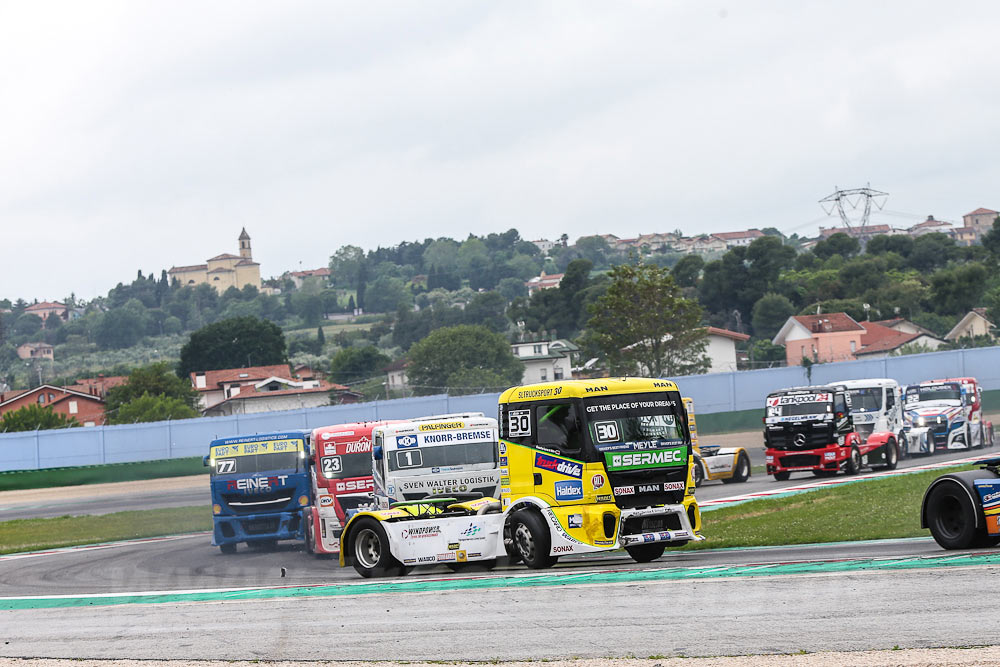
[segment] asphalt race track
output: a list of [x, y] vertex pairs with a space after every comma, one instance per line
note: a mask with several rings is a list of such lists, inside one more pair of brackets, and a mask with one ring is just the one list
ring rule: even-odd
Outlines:
[[36, 657], [226, 659], [392, 659], [479, 660], [587, 656], [730, 655], [735, 654], [984, 644], [995, 640], [1000, 622], [991, 612], [1000, 589], [1000, 551], [944, 552], [927, 539], [668, 554], [655, 563], [640, 565], [619, 554], [562, 562], [552, 570], [534, 573], [518, 566], [456, 576], [443, 567], [415, 571], [400, 580], [364, 580], [335, 562], [315, 560], [291, 545], [271, 554], [247, 551], [226, 557], [210, 546], [206, 535], [0, 559], [0, 655]]

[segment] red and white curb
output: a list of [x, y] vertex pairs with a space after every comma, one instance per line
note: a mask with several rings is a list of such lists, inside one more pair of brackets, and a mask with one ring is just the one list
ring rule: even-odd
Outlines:
[[703, 501], [699, 501], [699, 506], [702, 510], [722, 507], [762, 498], [813, 491], [818, 489], [838, 486], [881, 479], [892, 476], [897, 476], [973, 463], [986, 459], [997, 458], [997, 454], [988, 454], [938, 462], [890, 471], [882, 471], [854, 476], [846, 476], [750, 493], [734, 496]]

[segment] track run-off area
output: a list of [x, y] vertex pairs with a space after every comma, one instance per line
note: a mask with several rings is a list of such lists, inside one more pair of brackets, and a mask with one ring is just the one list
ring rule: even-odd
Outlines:
[[[668, 552], [654, 563], [636, 564], [622, 552], [562, 559], [552, 570], [530, 571], [518, 566], [454, 574], [444, 567], [418, 569], [399, 579], [365, 580], [333, 560], [314, 559], [292, 543], [270, 552], [245, 549], [227, 557], [211, 546], [209, 534], [194, 534], [0, 556], [0, 657], [347, 660], [511, 660], [568, 657], [728, 655], [978, 645], [992, 642], [1000, 627], [991, 610], [1000, 588], [1000, 550], [944, 552], [929, 538], [772, 547]], [[903, 461], [899, 471], [817, 480], [805, 475], [782, 484], [759, 475], [756, 486], [709, 483], [697, 490], [705, 510], [769, 495], [784, 495], [954, 464], [993, 455], [988, 451]]]

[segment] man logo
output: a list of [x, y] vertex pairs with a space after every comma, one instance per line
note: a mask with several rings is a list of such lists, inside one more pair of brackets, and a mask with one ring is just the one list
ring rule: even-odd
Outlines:
[[794, 438], [794, 444], [800, 447], [806, 445], [806, 435], [803, 433], [797, 433]]

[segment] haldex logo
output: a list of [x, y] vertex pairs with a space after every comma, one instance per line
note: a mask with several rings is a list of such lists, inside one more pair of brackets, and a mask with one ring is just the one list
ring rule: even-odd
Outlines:
[[536, 454], [535, 461], [535, 467], [559, 473], [571, 477], [582, 478], [582, 466], [578, 463], [541, 454]]

